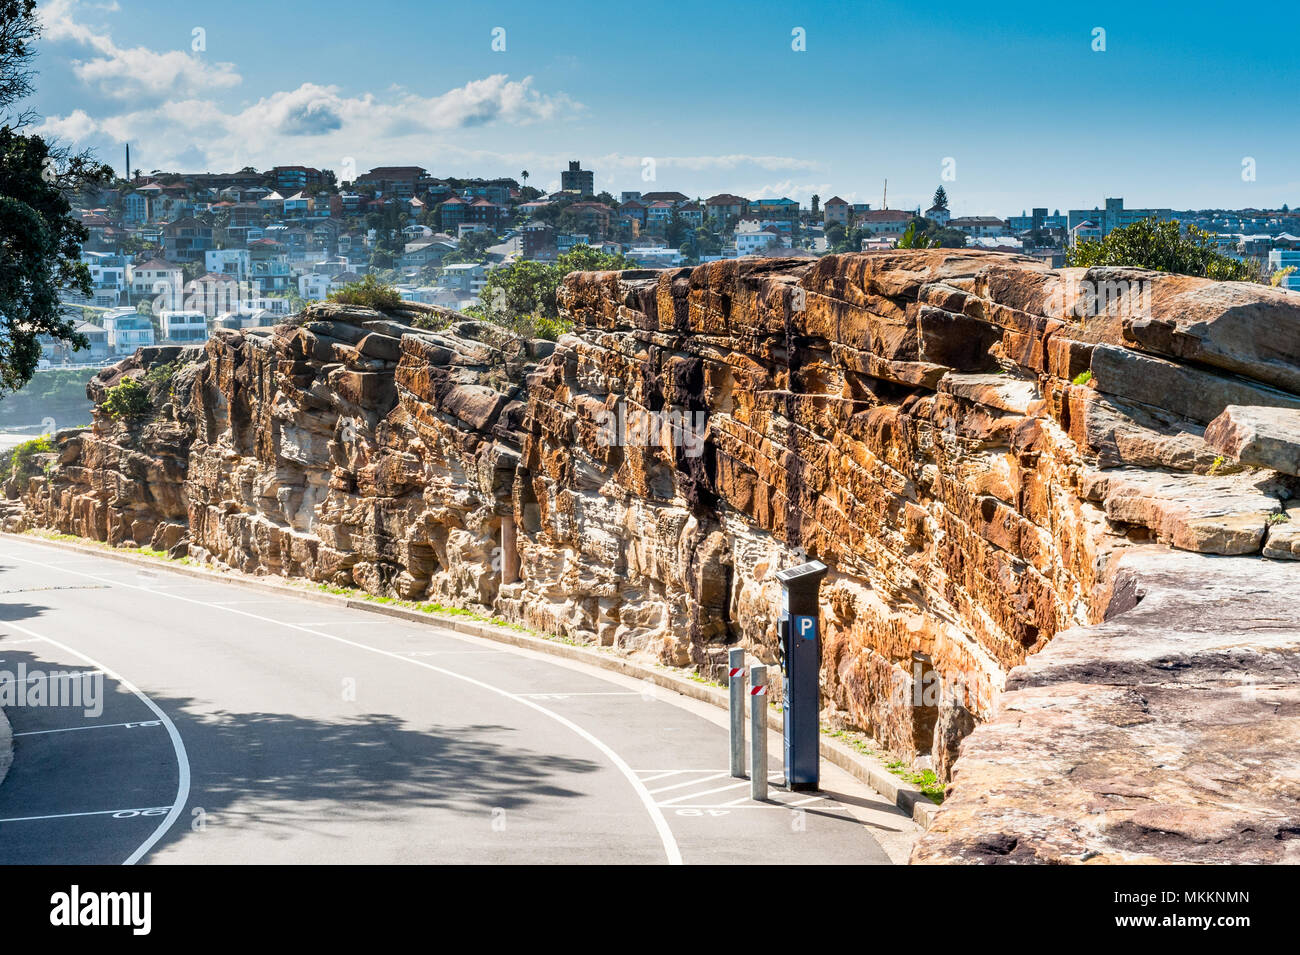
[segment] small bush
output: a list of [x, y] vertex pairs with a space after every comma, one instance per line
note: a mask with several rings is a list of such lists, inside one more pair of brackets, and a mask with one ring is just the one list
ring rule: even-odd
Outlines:
[[1081, 386], [1089, 383], [1092, 379], [1092, 374], [1090, 370], [1086, 370], [1074, 377], [1071, 384]]
[[399, 292], [395, 287], [379, 282], [372, 273], [360, 281], [346, 284], [340, 290], [329, 295], [328, 300], [335, 303], [371, 308], [379, 310], [397, 308], [402, 302]]
[[48, 435], [44, 435], [22, 443], [0, 454], [0, 477], [6, 480], [12, 477], [21, 483], [36, 474], [40, 468], [33, 459], [37, 454], [49, 453], [56, 450]]
[[152, 406], [147, 388], [135, 379], [129, 377], [123, 379], [120, 383], [108, 389], [102, 408], [116, 421], [141, 417], [149, 411]]

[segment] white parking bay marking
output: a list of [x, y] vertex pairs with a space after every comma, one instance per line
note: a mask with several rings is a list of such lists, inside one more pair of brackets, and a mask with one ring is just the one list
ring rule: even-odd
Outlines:
[[[671, 865], [682, 865], [681, 853], [667, 820], [639, 778], [615, 750], [588, 730], [559, 713], [509, 690], [475, 678], [388, 650], [348, 639], [326, 632], [292, 624], [229, 606], [222, 606], [172, 593], [122, 582], [120, 586], [139, 590], [156, 596], [220, 610], [290, 629], [423, 668], [496, 694], [545, 715], [575, 733], [602, 753], [629, 783], [649, 816]], [[9, 559], [59, 572], [61, 567], [28, 558], [10, 556]], [[137, 690], [137, 694], [167, 722], [171, 733], [174, 728], [163, 712]], [[189, 768], [186, 761], [183, 774], [186, 794], [188, 794]], [[102, 579], [93, 574], [65, 571], [88, 579]], [[151, 847], [166, 829], [161, 827], [146, 847]], [[125, 680], [115, 676], [123, 685], [133, 689]], [[177, 733], [173, 740], [179, 747], [180, 739]], [[94, 665], [99, 665], [80, 654], [76, 654]], [[127, 861], [134, 862], [142, 850]], [[178, 815], [182, 806], [178, 805], [174, 811]], [[178, 758], [183, 754], [183, 746], [178, 752]], [[24, 631], [34, 636], [42, 635]]]
[[[178, 768], [178, 782], [176, 799], [164, 819], [150, 836], [122, 864], [132, 865], [153, 847], [171, 827], [179, 816], [189, 796], [190, 780], [190, 769], [187, 755], [179, 733], [168, 715], [148, 696], [128, 680], [90, 657], [60, 642], [15, 623], [8, 622], [9, 626], [35, 638], [42, 639], [54, 646], [77, 657], [105, 674], [132, 693], [152, 711], [165, 726], [173, 746]], [[55, 570], [62, 569], [52, 565], [46, 565], [20, 558], [13, 559], [36, 564]]]
[[11, 734], [16, 738], [26, 736], [43, 735], [120, 727], [129, 729], [158, 727], [163, 725], [161, 721], [155, 720], [145, 721], [112, 723], [50, 729], [38, 731], [29, 731]]

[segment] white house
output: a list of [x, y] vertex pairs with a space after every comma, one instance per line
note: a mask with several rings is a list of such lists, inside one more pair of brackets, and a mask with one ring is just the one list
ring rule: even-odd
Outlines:
[[169, 301], [179, 301], [183, 286], [183, 271], [179, 266], [159, 259], [153, 259], [144, 263], [128, 266], [128, 278], [131, 298], [137, 301], [162, 294], [170, 296]]
[[241, 281], [247, 279], [250, 271], [250, 257], [247, 248], [229, 249], [209, 250], [205, 251], [205, 268], [208, 273], [227, 275], [232, 275]]
[[140, 314], [133, 308], [116, 308], [105, 312], [102, 317], [102, 325], [106, 332], [109, 351], [116, 355], [132, 355], [138, 347], [154, 345], [154, 332], [152, 323], [149, 317]]
[[665, 268], [678, 266], [682, 264], [683, 258], [678, 250], [669, 248], [645, 246], [631, 248], [625, 255], [643, 267], [650, 268]]
[[168, 343], [189, 343], [206, 341], [209, 336], [206, 316], [202, 311], [192, 310], [162, 310], [159, 316], [163, 338]]

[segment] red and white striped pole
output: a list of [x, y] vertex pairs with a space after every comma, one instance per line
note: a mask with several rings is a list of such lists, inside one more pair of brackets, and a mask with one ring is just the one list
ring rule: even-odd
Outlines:
[[767, 666], [755, 664], [750, 669], [751, 767], [750, 777], [751, 783], [751, 798], [758, 801], [766, 801], [768, 783], [767, 772]]
[[744, 669], [744, 661], [745, 653], [743, 649], [730, 649], [729, 654], [729, 675], [728, 679], [729, 693], [730, 737], [730, 773], [732, 777], [743, 778], [745, 774], [744, 757], [745, 676]]

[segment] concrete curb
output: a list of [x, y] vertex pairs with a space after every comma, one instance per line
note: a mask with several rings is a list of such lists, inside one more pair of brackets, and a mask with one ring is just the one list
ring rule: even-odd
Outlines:
[[[188, 566], [164, 559], [145, 557], [109, 547], [48, 539], [31, 535], [0, 532], [2, 537], [113, 559], [139, 567], [151, 567], [195, 578], [222, 581], [266, 592], [288, 595], [430, 625], [579, 662], [650, 683], [725, 710], [730, 707], [727, 689], [691, 679], [668, 670], [620, 656], [613, 650], [563, 642], [557, 638], [550, 639], [514, 629], [450, 616], [443, 616], [311, 590], [284, 582], [251, 578], [239, 572]], [[881, 762], [838, 741], [824, 736], [820, 740], [820, 756], [860, 780], [911, 817], [920, 827], [928, 829], [938, 807], [919, 788], [892, 774]], [[769, 728], [780, 733], [784, 724], [778, 708], [769, 709]], [[0, 766], [3, 766], [3, 735], [0, 731]]]

